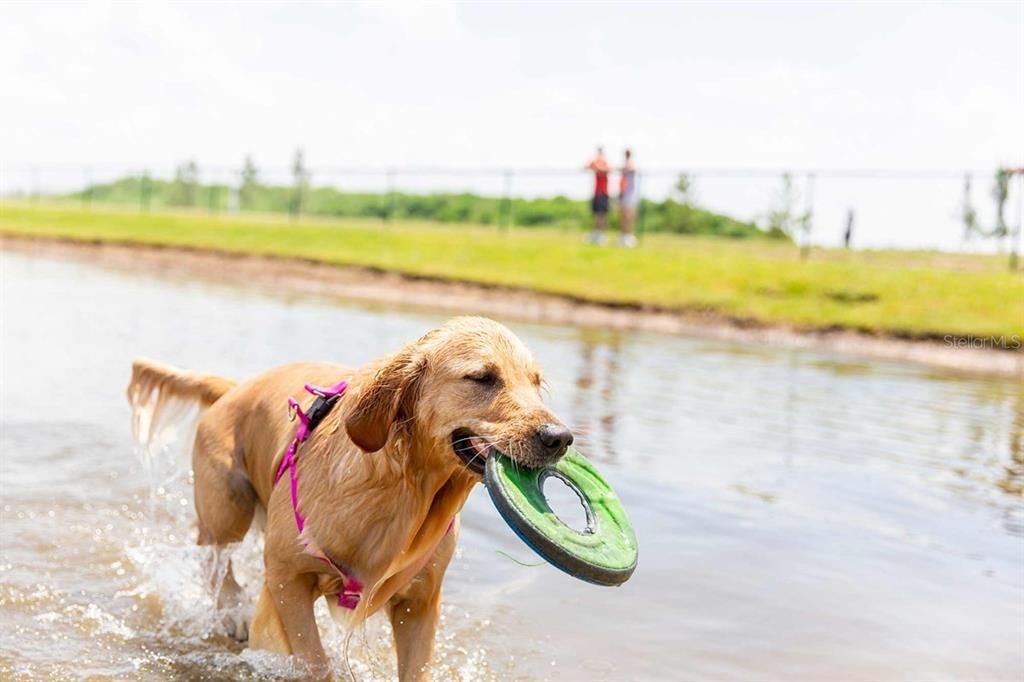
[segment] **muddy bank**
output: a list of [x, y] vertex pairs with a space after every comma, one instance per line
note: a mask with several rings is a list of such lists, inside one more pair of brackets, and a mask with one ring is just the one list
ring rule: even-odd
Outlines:
[[605, 305], [534, 292], [468, 283], [421, 278], [367, 268], [329, 265], [297, 259], [232, 254], [175, 247], [129, 245], [112, 243], [91, 243], [0, 235], [0, 249], [67, 259], [84, 260], [120, 270], [233, 284], [270, 290], [314, 294], [408, 306], [417, 306], [531, 321], [638, 330], [771, 345], [777, 347], [806, 348], [887, 360], [912, 362], [961, 371], [1024, 376], [1024, 353], [980, 348], [958, 347], [940, 340], [913, 340], [875, 336], [848, 330], [809, 331], [753, 325], [714, 314], [648, 310]]

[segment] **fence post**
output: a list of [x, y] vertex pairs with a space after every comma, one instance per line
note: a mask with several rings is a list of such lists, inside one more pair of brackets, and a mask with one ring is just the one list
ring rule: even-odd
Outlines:
[[91, 167], [86, 165], [83, 169], [83, 187], [82, 196], [83, 208], [89, 209], [91, 203], [93, 190], [92, 175]]
[[216, 183], [216, 172], [211, 169], [207, 187], [208, 211], [211, 215], [217, 213], [219, 206], [220, 187]]
[[637, 170], [635, 177], [636, 186], [634, 189], [637, 194], [637, 211], [635, 231], [638, 239], [642, 237], [644, 233], [645, 221], [645, 216], [644, 199], [641, 192], [643, 187], [643, 174]]
[[247, 206], [243, 206], [243, 201], [246, 199], [244, 190], [245, 182], [245, 175], [244, 171], [237, 171], [237, 182], [232, 182], [231, 174], [229, 171], [229, 178], [228, 182], [231, 183], [228, 198], [228, 212], [233, 215], [239, 214]]
[[217, 205], [219, 197], [219, 190], [213, 181], [208, 186], [208, 212], [211, 214], [215, 214], [217, 210]]
[[513, 219], [512, 212], [512, 207], [511, 190], [513, 175], [513, 171], [509, 170], [505, 170], [503, 175], [504, 179], [503, 187], [504, 207], [503, 216], [499, 223], [502, 228], [506, 230], [511, 227]]
[[148, 212], [150, 201], [150, 181], [148, 169], [143, 169], [140, 179], [140, 212]]
[[396, 211], [396, 201], [397, 203], [395, 168], [389, 168], [386, 172], [386, 178], [388, 201], [384, 219], [385, 223], [390, 224], [393, 222]]
[[1021, 169], [1017, 169], [1017, 173], [1019, 177], [1018, 188], [1017, 223], [1015, 234], [1014, 242], [1010, 252], [1009, 266], [1011, 271], [1016, 271], [1019, 261], [1019, 254], [1021, 247], [1021, 237], [1024, 230], [1024, 168]]

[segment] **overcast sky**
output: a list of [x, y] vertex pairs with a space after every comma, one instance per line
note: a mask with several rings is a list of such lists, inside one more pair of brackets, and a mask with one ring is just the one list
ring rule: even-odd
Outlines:
[[[494, 3], [211, 4], [207, 3], [1, 3], [0, 21], [0, 156], [9, 177], [30, 164], [167, 167], [193, 156], [207, 166], [236, 166], [247, 152], [264, 166], [286, 166], [296, 145], [305, 148], [311, 166], [401, 165], [576, 168], [598, 142], [617, 156], [625, 145], [633, 146], [643, 167], [993, 168], [999, 164], [1024, 164], [1024, 1], [956, 3]], [[987, 199], [987, 176], [977, 199]]]

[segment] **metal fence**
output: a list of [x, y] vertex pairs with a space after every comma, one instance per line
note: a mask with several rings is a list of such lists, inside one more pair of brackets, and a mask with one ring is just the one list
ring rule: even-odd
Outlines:
[[[789, 203], [802, 228], [795, 236], [805, 246], [840, 246], [848, 241], [853, 248], [899, 248], [1015, 254], [1020, 252], [1024, 203], [1024, 172], [1011, 175], [1003, 212], [1002, 231], [992, 195], [996, 170], [968, 169], [886, 169], [640, 168], [638, 184], [642, 197], [656, 202], [675, 195], [678, 178], [685, 175], [691, 184], [690, 200], [700, 207], [764, 227], [782, 203]], [[563, 196], [584, 201], [592, 188], [591, 175], [580, 168], [467, 168], [397, 167], [312, 167], [305, 171], [310, 186], [335, 188], [340, 191], [381, 194], [469, 193], [503, 199]], [[157, 179], [172, 181], [178, 166], [0, 164], [0, 197], [47, 200], [127, 177], [139, 178], [138, 208], [147, 210], [146, 183]], [[196, 183], [222, 187], [225, 195], [196, 197], [195, 207], [213, 211], [238, 211], [237, 193], [242, 180], [240, 166], [197, 165]], [[259, 167], [261, 184], [288, 187], [296, 182], [293, 167]], [[498, 224], [506, 228], [520, 224], [509, 200]], [[975, 229], [965, 227], [966, 213], [975, 215]], [[91, 205], [88, 191], [81, 196], [82, 205]], [[791, 180], [787, 197], [783, 190], [785, 176]], [[643, 214], [637, 227], [643, 230]]]

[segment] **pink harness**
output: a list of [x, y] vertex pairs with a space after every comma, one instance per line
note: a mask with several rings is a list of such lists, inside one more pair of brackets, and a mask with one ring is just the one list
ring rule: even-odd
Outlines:
[[275, 486], [287, 469], [289, 473], [291, 501], [295, 522], [305, 551], [330, 566], [342, 579], [342, 591], [337, 594], [337, 605], [349, 609], [354, 609], [358, 606], [363, 588], [362, 583], [320, 549], [312, 540], [304, 535], [305, 519], [298, 506], [298, 485], [297, 454], [298, 446], [309, 438], [312, 432], [333, 407], [336, 402], [345, 392], [348, 386], [348, 381], [344, 380], [326, 389], [306, 383], [304, 390], [317, 397], [307, 413], [303, 411], [298, 402], [293, 398], [288, 399], [290, 418], [298, 417], [299, 423], [294, 438], [287, 448], [276, 473], [274, 481]]
[[[274, 485], [282, 478], [286, 470], [289, 474], [292, 509], [300, 540], [306, 553], [319, 559], [332, 568], [342, 579], [342, 591], [337, 594], [337, 605], [349, 609], [354, 609], [358, 606], [364, 586], [359, 580], [352, 576], [352, 572], [336, 562], [318, 547], [312, 538], [304, 534], [305, 518], [299, 510], [298, 499], [298, 486], [297, 453], [299, 445], [307, 440], [313, 431], [344, 394], [349, 384], [347, 380], [343, 380], [333, 386], [326, 388], [305, 384], [305, 390], [317, 398], [306, 413], [294, 398], [288, 398], [290, 418], [298, 417], [300, 423], [293, 439], [287, 448], [275, 475]], [[445, 534], [450, 533], [455, 523], [454, 517], [449, 524]]]

